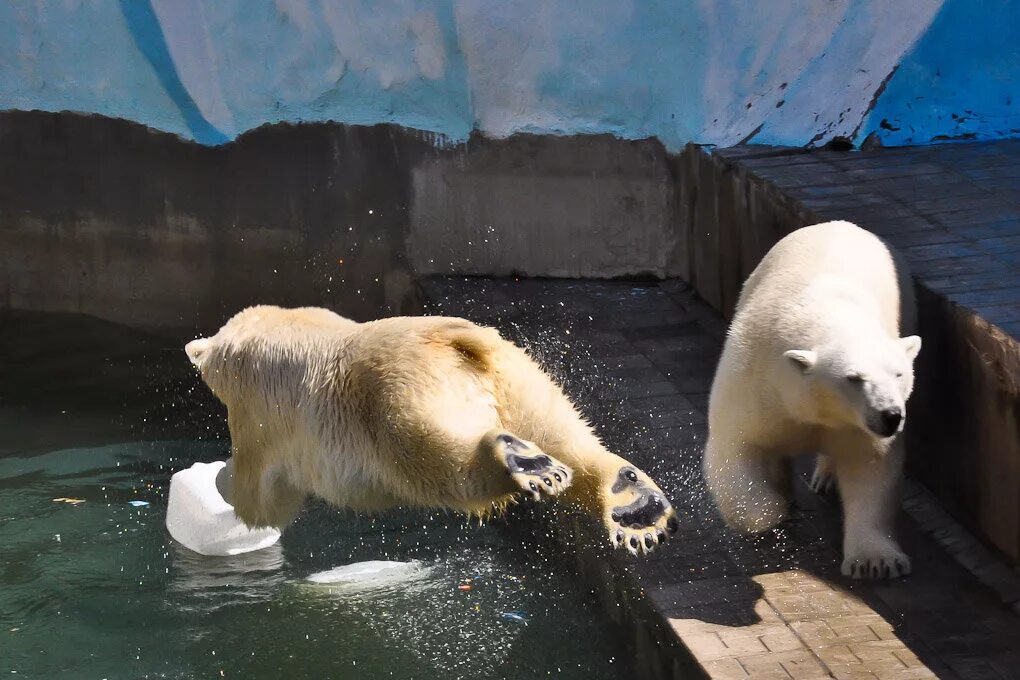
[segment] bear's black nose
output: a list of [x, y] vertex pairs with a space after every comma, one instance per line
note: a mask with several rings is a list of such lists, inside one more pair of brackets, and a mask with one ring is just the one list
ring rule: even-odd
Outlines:
[[883, 432], [886, 436], [891, 436], [897, 432], [904, 416], [899, 408], [881, 411], [881, 417]]

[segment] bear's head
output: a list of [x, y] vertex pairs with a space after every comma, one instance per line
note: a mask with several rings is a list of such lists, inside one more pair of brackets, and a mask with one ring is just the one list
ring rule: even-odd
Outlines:
[[260, 319], [259, 308], [248, 308], [236, 314], [213, 336], [192, 340], [185, 345], [185, 351], [189, 359], [213, 394], [223, 401], [232, 394], [236, 383], [243, 378], [248, 363], [244, 360], [247, 354], [243, 349], [251, 341], [255, 327]]
[[199, 372], [203, 380], [217, 397], [221, 396], [218, 389], [220, 381], [216, 378], [220, 375], [219, 367], [213, 365], [218, 363], [214, 358], [216, 343], [216, 336], [201, 338], [188, 342], [185, 346], [185, 352], [193, 365]]
[[815, 411], [818, 421], [827, 424], [849, 425], [867, 431], [880, 438], [892, 437], [902, 430], [906, 413], [906, 403], [913, 389], [913, 363], [921, 347], [921, 340], [917, 335], [900, 338], [881, 338], [829, 344], [811, 349], [795, 349], [784, 352], [784, 357], [805, 385], [809, 408]]
[[214, 342], [214, 337], [209, 338], [201, 338], [190, 341], [185, 346], [185, 351], [189, 359], [196, 368], [201, 371], [208, 358]]

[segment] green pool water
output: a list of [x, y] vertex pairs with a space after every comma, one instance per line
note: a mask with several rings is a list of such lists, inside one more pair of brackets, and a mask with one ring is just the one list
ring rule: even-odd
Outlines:
[[[569, 571], [521, 533], [442, 514], [395, 512], [371, 519], [313, 503], [272, 549], [233, 558], [204, 558], [174, 543], [163, 526], [169, 475], [197, 460], [220, 460], [227, 454], [221, 442], [138, 442], [21, 455], [8, 449], [0, 455], [0, 676], [30, 678], [408, 678], [630, 678], [628, 659], [610, 625]], [[430, 569], [421, 580], [374, 591], [346, 592], [305, 583], [307, 575], [354, 561], [418, 559]], [[502, 616], [506, 612], [525, 612], [526, 622]], [[148, 501], [148, 506], [133, 507], [132, 500]]]

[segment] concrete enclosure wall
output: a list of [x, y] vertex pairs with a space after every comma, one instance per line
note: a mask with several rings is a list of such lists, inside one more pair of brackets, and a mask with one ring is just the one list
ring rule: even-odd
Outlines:
[[0, 112], [0, 158], [17, 161], [0, 163], [0, 308], [82, 312], [135, 326], [192, 329], [215, 327], [246, 304], [325, 305], [358, 319], [417, 311], [414, 276], [435, 273], [572, 276], [676, 275], [675, 161], [656, 140], [623, 141], [608, 135], [577, 138], [520, 135], [502, 141], [474, 137], [466, 143], [438, 148], [420, 133], [395, 126], [277, 125], [255, 131], [228, 145], [207, 147], [123, 121], [67, 114]]
[[872, 131], [894, 143], [925, 143], [939, 137], [1016, 135], [1020, 114], [1012, 102], [1020, 84], [1019, 0], [855, 0], [740, 2], [727, 0], [510, 0], [501, 3], [472, 0], [100, 0], [81, 1], [17, 0], [0, 4], [0, 109], [84, 112], [127, 119], [209, 145], [221, 144], [266, 123], [331, 121], [362, 125], [389, 123], [436, 134], [435, 142], [465, 142], [474, 130], [497, 140], [519, 132], [560, 135], [609, 133], [625, 139], [657, 138], [673, 153], [689, 142], [727, 146], [744, 140], [783, 145], [822, 144], [836, 135], [860, 139]]

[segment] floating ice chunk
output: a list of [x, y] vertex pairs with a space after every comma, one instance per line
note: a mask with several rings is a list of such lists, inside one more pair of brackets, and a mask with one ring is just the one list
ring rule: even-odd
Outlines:
[[[217, 475], [227, 466], [223, 460], [211, 463], [195, 463], [192, 467], [175, 473], [171, 479], [166, 520], [167, 529], [173, 538], [186, 547], [200, 554], [215, 556], [235, 555], [265, 548], [274, 544], [280, 539], [280, 531], [270, 528], [250, 529], [237, 517], [232, 506], [224, 498], [217, 486]], [[220, 480], [229, 488], [229, 481]]]
[[134, 507], [145, 507], [149, 505], [149, 502], [140, 500], [131, 500], [128, 504]]
[[306, 580], [312, 583], [335, 586], [339, 585], [364, 588], [395, 585], [405, 581], [415, 580], [428, 574], [428, 570], [418, 561], [403, 562], [391, 561], [366, 561], [338, 567], [308, 576]]

